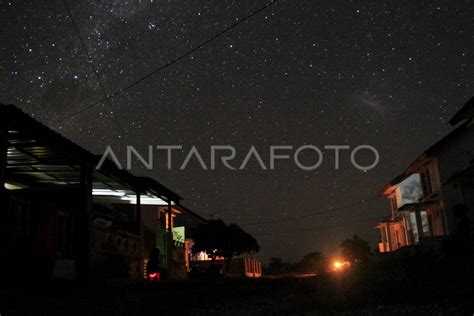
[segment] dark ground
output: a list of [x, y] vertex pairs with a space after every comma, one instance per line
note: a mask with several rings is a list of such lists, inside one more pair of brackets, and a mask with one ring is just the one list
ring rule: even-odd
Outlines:
[[26, 290], [1, 290], [0, 311], [1, 316], [26, 314], [89, 315], [129, 315], [136, 314], [167, 315], [171, 314], [214, 315], [316, 315], [324, 314], [366, 315], [473, 315], [473, 302], [471, 297], [450, 295], [443, 299], [427, 299], [420, 293], [421, 299], [417, 299], [415, 291], [408, 290], [409, 295], [416, 296], [406, 300], [406, 296], [393, 293], [391, 288], [385, 291], [378, 289], [371, 293], [364, 289], [358, 290], [352, 277], [342, 275], [336, 276], [327, 276], [296, 279], [225, 279], [210, 281], [193, 281], [155, 286], [138, 286], [78, 289], [67, 288], [63, 286], [49, 289], [45, 287]]

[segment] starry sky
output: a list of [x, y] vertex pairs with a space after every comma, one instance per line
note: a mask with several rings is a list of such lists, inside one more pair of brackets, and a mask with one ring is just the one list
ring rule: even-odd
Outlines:
[[372, 227], [389, 212], [389, 203], [377, 197], [380, 189], [431, 144], [451, 130], [446, 121], [472, 96], [473, 68], [473, 5], [468, 1], [298, 1], [280, 0], [196, 51], [113, 98], [77, 113], [105, 95], [115, 92], [192, 49], [266, 4], [265, 0], [172, 1], [152, 0], [66, 1], [87, 51], [83, 47], [63, 1], [0, 1], [0, 102], [18, 106], [45, 124], [93, 152], [101, 154], [108, 145], [124, 160], [126, 146], [131, 145], [145, 153], [148, 145], [182, 145], [184, 150], [175, 154], [179, 163], [195, 145], [207, 160], [210, 145], [234, 145], [242, 159], [252, 145], [265, 155], [270, 145], [350, 145], [370, 144], [380, 152], [380, 163], [375, 169], [365, 172], [352, 168], [347, 155], [341, 155], [341, 169], [333, 170], [333, 153], [325, 152], [324, 163], [315, 171], [301, 171], [290, 161], [277, 161], [275, 170], [263, 170], [253, 161], [242, 172], [223, 169], [203, 170], [193, 161], [186, 170], [168, 169], [160, 159], [151, 171], [136, 165], [132, 173], [153, 177], [185, 197], [184, 204], [202, 215], [240, 224], [260, 241], [262, 259], [276, 256], [294, 261], [311, 251], [333, 252], [344, 238], [358, 234], [376, 246], [379, 233]]

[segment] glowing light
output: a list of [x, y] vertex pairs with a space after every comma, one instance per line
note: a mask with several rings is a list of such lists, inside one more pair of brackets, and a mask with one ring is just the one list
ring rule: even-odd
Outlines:
[[332, 270], [335, 271], [341, 271], [346, 269], [350, 267], [350, 262], [346, 261], [339, 260], [335, 260], [332, 265]]
[[126, 196], [126, 193], [123, 191], [118, 191], [106, 189], [93, 189], [92, 194], [98, 196], [118, 196], [123, 197], [121, 196]]
[[[141, 197], [140, 195], [140, 200], [141, 204], [146, 205], [167, 205], [166, 201], [158, 197], [154, 196], [146, 196], [142, 195]], [[132, 204], [136, 201], [137, 197], [136, 195], [127, 195], [121, 197], [121, 200], [128, 201], [132, 203]], [[174, 205], [174, 202], [171, 204]]]
[[4, 186], [7, 190], [17, 190], [25, 188], [27, 186], [19, 185], [20, 184], [5, 183]]
[[[93, 189], [92, 194], [93, 195], [98, 197], [111, 198], [117, 197], [125, 203], [136, 204], [137, 196], [130, 191], [123, 190], [101, 189]], [[149, 194], [147, 195], [141, 195], [140, 200], [141, 204], [146, 205], [166, 205], [169, 203], [163, 199], [159, 197], [154, 195]], [[171, 201], [171, 205], [176, 205], [175, 201]]]
[[150, 273], [149, 275], [149, 279], [152, 280], [156, 279], [158, 283], [159, 281], [160, 283], [160, 276], [159, 272], [154, 272], [156, 273]]

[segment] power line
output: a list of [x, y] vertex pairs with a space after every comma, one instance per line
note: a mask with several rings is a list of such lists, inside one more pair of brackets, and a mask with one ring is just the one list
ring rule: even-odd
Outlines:
[[239, 224], [242, 226], [251, 226], [255, 225], [275, 223], [279, 222], [290, 221], [300, 220], [306, 218], [328, 213], [328, 212], [342, 209], [355, 206], [362, 204], [364, 204], [367, 202], [378, 199], [378, 197], [373, 197], [375, 198], [361, 200], [356, 202], [340, 206], [333, 208], [330, 207], [323, 210], [312, 212], [297, 216], [281, 218], [273, 220], [262, 221]]
[[[315, 226], [300, 228], [296, 230], [289, 230], [273, 232], [268, 232], [252, 234], [255, 236], [278, 236], [293, 235], [295, 234], [315, 232], [315, 230], [322, 231], [343, 225], [342, 223], [332, 223], [334, 224], [327, 225], [323, 224]], [[362, 221], [353, 221], [350, 223], [366, 223], [366, 220]], [[374, 221], [377, 220], [375, 217]]]
[[210, 43], [215, 40], [219, 38], [239, 25], [248, 20], [254, 16], [262, 12], [277, 2], [277, 0], [272, 0], [257, 10], [252, 12], [246, 16], [240, 19], [236, 22], [203, 42], [185, 53], [158, 67], [152, 71], [133, 82], [124, 87], [109, 95], [105, 94], [105, 97], [102, 99], [94, 102], [70, 115], [65, 117], [66, 120], [73, 117], [90, 109], [95, 106], [113, 98], [121, 94], [144, 81], [159, 72], [169, 67], [179, 61], [187, 57]]
[[[69, 7], [66, 0], [63, 0], [63, 3], [74, 28], [74, 29], [79, 40], [81, 44], [82, 48], [86, 55], [88, 59], [88, 63], [89, 63], [96, 79], [102, 92], [104, 96], [104, 100], [107, 100], [108, 95], [106, 91], [105, 87], [100, 78], [98, 74], [98, 71], [94, 64], [93, 60], [91, 56], [88, 51], [87, 47], [80, 33], [79, 28]], [[117, 118], [113, 114], [112, 116], [113, 118], [116, 123], [121, 131], [123, 132], [123, 129], [120, 123]], [[112, 106], [111, 99], [108, 105]]]
[[98, 72], [93, 62], [91, 55], [90, 55], [86, 46], [80, 34], [80, 32], [76, 22], [67, 4], [67, 0], [63, 0], [63, 3], [65, 7], [69, 17], [71, 20], [76, 33], [79, 39], [83, 49], [86, 54], [88, 61], [99, 84], [100, 88], [104, 95], [104, 98], [107, 98], [107, 93], [104, 86], [101, 81], [98, 75]]

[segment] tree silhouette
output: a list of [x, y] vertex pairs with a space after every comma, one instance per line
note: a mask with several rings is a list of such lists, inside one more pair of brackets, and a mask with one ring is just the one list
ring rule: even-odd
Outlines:
[[298, 265], [300, 271], [307, 272], [321, 273], [324, 269], [325, 267], [326, 259], [322, 253], [317, 251], [315, 252], [311, 252], [305, 255], [299, 263]]
[[282, 258], [275, 257], [271, 257], [269, 260], [269, 264], [267, 266], [266, 272], [269, 274], [278, 274], [282, 272], [284, 264]]
[[227, 272], [229, 268], [231, 260], [234, 256], [238, 256], [244, 253], [249, 252], [258, 252], [260, 248], [255, 238], [248, 233], [241, 229], [238, 225], [234, 224], [230, 224], [226, 226], [224, 239], [223, 242], [222, 254], [226, 261], [226, 266]]
[[226, 224], [221, 220], [210, 220], [205, 223], [200, 225], [194, 230], [193, 237], [194, 243], [191, 251], [195, 254], [201, 252], [205, 252], [211, 259], [213, 263], [217, 256], [223, 256], [222, 252], [224, 239], [225, 238]]
[[363, 261], [367, 260], [371, 253], [370, 246], [368, 242], [362, 239], [357, 235], [352, 236], [354, 237], [344, 240], [340, 245], [342, 250], [342, 254], [346, 260], [353, 262]]
[[193, 238], [195, 242], [192, 249], [192, 253], [197, 253], [202, 251], [207, 253], [211, 258], [211, 266], [214, 262], [217, 256], [224, 257], [228, 271], [230, 264], [233, 257], [248, 252], [258, 252], [260, 248], [255, 238], [235, 224], [226, 225], [223, 221], [218, 219], [219, 220], [210, 220], [196, 228]]
[[265, 268], [265, 273], [269, 275], [276, 275], [295, 272], [295, 268], [296, 268], [294, 264], [286, 262], [284, 262], [282, 258], [275, 257], [271, 257], [268, 264]]

